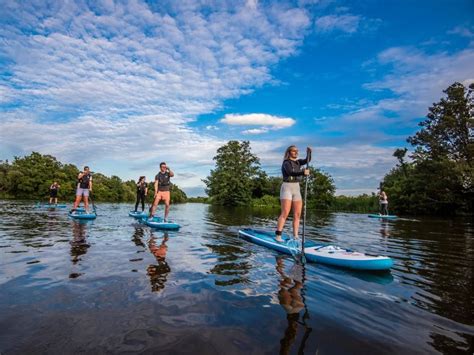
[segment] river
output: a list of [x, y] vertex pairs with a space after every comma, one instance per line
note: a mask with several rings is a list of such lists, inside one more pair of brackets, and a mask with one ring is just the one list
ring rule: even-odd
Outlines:
[[67, 209], [52, 210], [34, 207], [34, 202], [0, 201], [0, 354], [46, 353], [120, 353], [285, 354], [303, 352], [309, 354], [387, 354], [474, 353], [474, 240], [473, 221], [464, 219], [404, 218], [391, 221], [370, 220], [365, 214], [308, 212], [307, 239], [329, 242], [352, 249], [390, 256], [395, 266], [387, 273], [356, 272], [317, 264], [300, 265], [290, 256], [282, 255], [239, 238], [238, 229], [249, 226], [273, 229], [279, 211], [247, 208], [232, 209], [201, 204], [172, 205], [170, 217], [183, 226], [178, 232], [163, 232], [150, 229], [128, 216], [129, 204], [97, 204], [97, 220], [86, 222], [73, 221], [67, 215]]

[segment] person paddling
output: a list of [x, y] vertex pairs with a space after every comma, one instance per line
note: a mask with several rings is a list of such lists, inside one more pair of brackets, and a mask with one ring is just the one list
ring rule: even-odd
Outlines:
[[57, 181], [54, 181], [49, 190], [50, 190], [50, 195], [49, 204], [53, 204], [53, 200], [55, 205], [56, 203], [57, 205], [57, 197], [60, 186]]
[[154, 186], [154, 201], [150, 212], [149, 219], [153, 218], [156, 209], [160, 201], [163, 200], [165, 204], [164, 222], [166, 222], [168, 217], [170, 205], [170, 186], [171, 188], [170, 178], [174, 176], [174, 174], [167, 166], [165, 162], [161, 162], [160, 165], [160, 170], [155, 177]]
[[382, 215], [388, 215], [388, 197], [384, 190], [382, 188], [379, 194], [380, 213]]
[[85, 212], [89, 214], [88, 206], [89, 208], [89, 195], [92, 191], [92, 176], [89, 167], [85, 166], [83, 171], [78, 174], [78, 182], [76, 192], [76, 198], [71, 212], [74, 212], [77, 208], [83, 198], [84, 203]]
[[293, 213], [293, 235], [295, 239], [298, 239], [298, 233], [302, 207], [303, 203], [299, 184], [303, 177], [309, 175], [309, 169], [304, 169], [303, 166], [309, 162], [311, 153], [312, 151], [310, 147], [307, 147], [307, 155], [306, 159], [298, 159], [298, 150], [296, 146], [292, 145], [286, 149], [282, 166], [283, 183], [282, 183], [280, 191], [281, 213], [278, 219], [277, 228], [275, 232], [275, 240], [279, 242], [283, 242], [282, 235], [282, 231], [291, 209]]
[[144, 211], [145, 207], [145, 196], [147, 195], [148, 191], [148, 185], [146, 182], [146, 177], [141, 175], [136, 185], [137, 187], [137, 196], [136, 201], [135, 208], [134, 212], [137, 212], [137, 209], [140, 202], [142, 207], [142, 212]]

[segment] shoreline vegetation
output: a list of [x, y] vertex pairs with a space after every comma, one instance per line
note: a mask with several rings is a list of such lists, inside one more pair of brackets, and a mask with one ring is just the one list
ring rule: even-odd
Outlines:
[[[443, 92], [447, 95], [431, 106], [425, 120], [419, 123], [420, 130], [406, 140], [414, 148], [407, 158], [408, 148], [397, 148], [392, 155], [398, 159], [398, 164], [387, 173], [379, 185], [389, 195], [389, 212], [405, 215], [435, 215], [440, 216], [473, 215], [474, 208], [474, 83], [468, 89], [459, 83], [454, 83]], [[252, 153], [249, 141], [240, 142], [233, 140], [219, 148], [214, 158], [215, 167], [204, 181], [208, 197], [189, 197], [174, 183], [171, 188], [171, 203], [202, 203], [227, 206], [243, 206], [259, 208], [280, 208], [279, 195], [282, 178], [269, 176], [261, 169], [259, 158]], [[47, 200], [49, 196], [49, 188], [53, 181], [58, 181], [61, 186], [57, 197], [60, 202], [73, 201], [79, 170], [74, 164], [62, 164], [53, 156], [33, 152], [27, 156], [14, 158], [13, 162], [0, 160], [0, 199]], [[308, 208], [316, 210], [365, 213], [379, 211], [378, 197], [375, 193], [356, 196], [335, 196], [336, 188], [332, 177], [327, 173], [311, 166], [311, 174], [308, 180]], [[93, 173], [94, 184], [93, 197], [96, 202], [123, 202], [134, 203], [136, 198], [136, 182], [132, 180], [124, 181], [117, 176], [108, 177], [100, 173]], [[146, 202], [150, 204], [154, 193], [151, 182]]]

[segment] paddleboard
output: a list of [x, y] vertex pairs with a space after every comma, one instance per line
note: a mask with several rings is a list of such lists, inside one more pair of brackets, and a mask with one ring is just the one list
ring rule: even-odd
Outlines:
[[369, 214], [368, 216], [369, 218], [373, 218], [390, 219], [394, 219], [399, 218], [395, 215], [387, 215], [373, 214]]
[[69, 217], [76, 219], [87, 220], [91, 220], [96, 218], [97, 216], [97, 214], [95, 212], [85, 213], [85, 211], [79, 211], [79, 209], [76, 209], [76, 211], [68, 213]]
[[129, 216], [136, 218], [140, 218], [147, 217], [148, 213], [143, 211], [144, 212], [136, 211], [138, 212], [132, 211], [130, 211], [129, 214]]
[[[357, 270], [373, 271], [388, 270], [393, 266], [393, 262], [391, 258], [384, 256], [369, 255], [338, 247], [338, 246], [310, 241], [306, 241], [304, 247], [305, 256], [307, 261]], [[282, 236], [284, 242], [276, 242], [274, 233], [255, 229], [244, 229], [239, 231], [239, 235], [245, 239], [257, 244], [273, 249], [282, 253], [293, 255], [298, 251], [295, 247], [295, 243], [293, 239], [286, 235]]]
[[50, 209], [55, 208], [65, 208], [68, 206], [65, 204], [38, 204], [34, 207], [41, 208], [46, 208]]
[[167, 221], [165, 222], [162, 218], [158, 217], [154, 217], [150, 219], [147, 217], [145, 217], [140, 220], [148, 226], [153, 228], [165, 230], [178, 230], [181, 226], [178, 224], [172, 221]]

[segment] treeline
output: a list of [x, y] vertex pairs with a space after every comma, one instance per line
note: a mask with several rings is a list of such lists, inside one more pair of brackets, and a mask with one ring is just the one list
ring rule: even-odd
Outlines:
[[382, 182], [382, 188], [388, 193], [391, 211], [405, 214], [434, 214], [441, 215], [474, 214], [474, 83], [468, 89], [459, 83], [455, 83], [444, 91], [446, 96], [429, 108], [429, 112], [426, 119], [418, 124], [421, 129], [407, 140], [413, 147], [413, 153], [409, 155], [409, 162], [406, 158], [407, 149], [397, 149], [393, 154], [400, 162], [385, 177]]
[[[56, 180], [61, 186], [58, 195], [59, 201], [73, 201], [75, 194], [79, 170], [74, 164], [64, 164], [60, 162], [53, 156], [34, 152], [24, 157], [15, 157], [12, 163], [5, 161], [0, 161], [0, 198], [8, 198], [38, 200], [45, 200], [49, 198], [49, 186]], [[134, 202], [136, 197], [136, 186], [134, 180], [123, 181], [117, 176], [108, 177], [100, 173], [93, 173], [93, 197], [95, 201], [120, 202]], [[187, 198], [186, 194], [175, 185], [171, 186], [171, 198], [173, 203], [185, 202]], [[153, 184], [150, 184], [148, 199], [151, 203], [154, 191]]]

